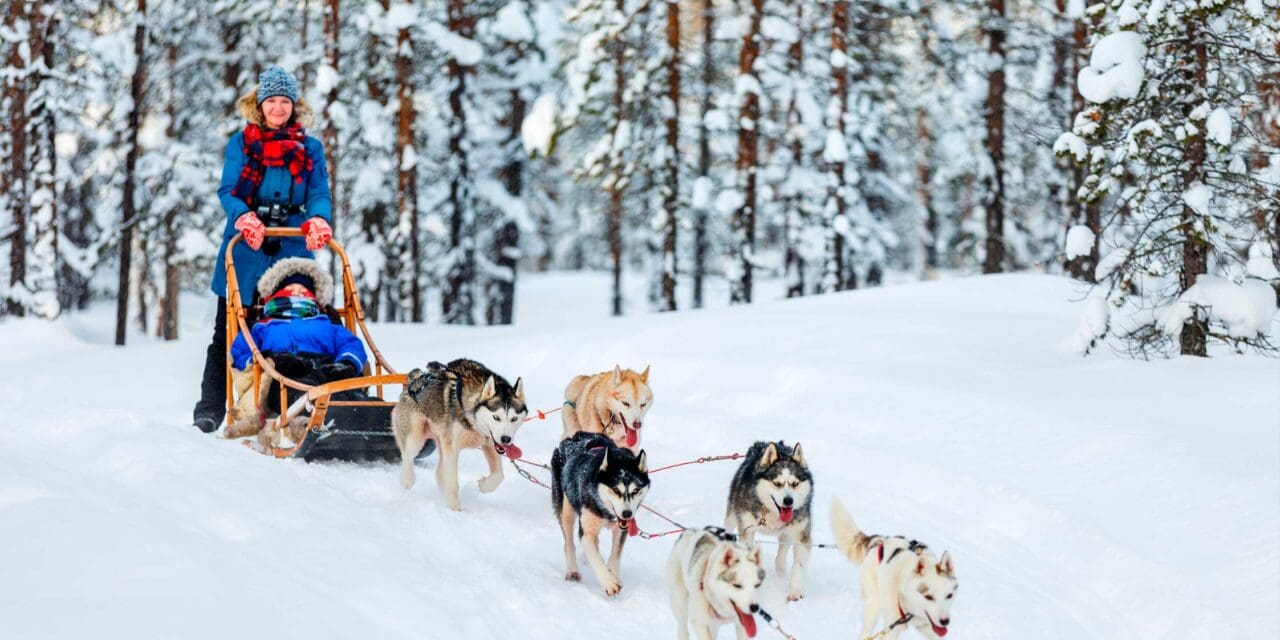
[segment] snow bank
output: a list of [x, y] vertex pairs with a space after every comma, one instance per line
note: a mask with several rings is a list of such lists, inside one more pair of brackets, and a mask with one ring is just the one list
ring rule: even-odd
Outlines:
[[1161, 328], [1167, 335], [1174, 336], [1180, 335], [1184, 322], [1192, 317], [1195, 307], [1203, 307], [1209, 315], [1210, 323], [1224, 326], [1230, 336], [1238, 338], [1253, 338], [1266, 333], [1269, 329], [1277, 310], [1275, 291], [1268, 283], [1254, 279], [1247, 279], [1239, 285], [1224, 278], [1208, 275], [1199, 275], [1195, 284], [1180, 296], [1177, 302], [1166, 311], [1161, 319]]

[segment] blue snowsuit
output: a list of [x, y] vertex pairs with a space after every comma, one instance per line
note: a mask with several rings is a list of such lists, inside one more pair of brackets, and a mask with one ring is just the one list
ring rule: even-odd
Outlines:
[[[265, 167], [263, 179], [257, 191], [255, 206], [275, 204], [305, 206], [305, 210], [289, 216], [285, 225], [297, 228], [310, 217], [320, 217], [331, 224], [331, 201], [323, 145], [318, 139], [307, 135], [304, 144], [307, 156], [313, 161], [312, 170], [303, 174], [301, 183], [297, 185], [286, 167]], [[245, 163], [243, 131], [239, 131], [230, 137], [224, 153], [224, 162], [218, 193], [221, 204], [227, 215], [222, 243], [217, 255], [211, 289], [216, 296], [226, 297], [225, 253], [229, 240], [238, 233], [234, 227], [236, 220], [251, 209], [247, 203], [231, 194]], [[254, 285], [264, 271], [277, 261], [290, 257], [314, 257], [306, 248], [304, 238], [280, 238], [280, 250], [273, 256], [267, 256], [261, 250], [254, 251], [241, 241], [232, 252], [243, 305], [253, 305]]]
[[[342, 325], [333, 323], [324, 314], [310, 318], [280, 319], [273, 318], [254, 324], [250, 330], [260, 352], [287, 352], [295, 354], [314, 354], [328, 356], [335, 362], [345, 360], [355, 365], [357, 372], [362, 371], [367, 359], [365, 348], [359, 339]], [[245, 371], [253, 357], [243, 333], [237, 335], [231, 350], [233, 367]]]

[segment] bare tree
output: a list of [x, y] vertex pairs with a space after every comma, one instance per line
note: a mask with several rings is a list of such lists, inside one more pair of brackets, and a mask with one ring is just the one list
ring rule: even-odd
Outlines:
[[[10, 140], [9, 153], [10, 166], [5, 177], [10, 214], [10, 291], [23, 291], [26, 287], [26, 242], [27, 234], [26, 215], [29, 204], [27, 166], [27, 58], [23, 53], [24, 42], [16, 39], [11, 46], [8, 64], [10, 69], [5, 86], [9, 112], [8, 131]], [[6, 30], [12, 33], [16, 27], [29, 25], [33, 16], [27, 0], [15, 0], [7, 13], [5, 22]], [[6, 306], [9, 314], [19, 316], [25, 315], [25, 306], [16, 296], [11, 295]]]
[[663, 189], [663, 203], [665, 214], [665, 225], [662, 249], [662, 285], [660, 311], [674, 311], [677, 307], [675, 294], [677, 266], [677, 241], [679, 198], [679, 107], [681, 96], [680, 69], [681, 59], [679, 0], [667, 0], [667, 26], [666, 31], [668, 52], [667, 67], [667, 98], [670, 104], [665, 111], [666, 137], [667, 149], [664, 158], [665, 183]]
[[990, 173], [985, 179], [985, 197], [986, 231], [984, 273], [997, 273], [1003, 271], [1005, 262], [1004, 225], [1004, 205], [1005, 201], [1004, 168], [1005, 72], [1005, 43], [1007, 23], [1005, 0], [988, 0], [988, 11], [983, 21], [983, 29], [988, 41], [987, 57], [989, 69], [985, 119], [986, 123], [986, 148], [990, 163]]
[[132, 105], [129, 113], [126, 131], [128, 150], [125, 157], [122, 197], [122, 218], [119, 245], [119, 269], [115, 345], [125, 346], [126, 338], [128, 303], [130, 287], [131, 253], [133, 241], [133, 228], [135, 220], [135, 203], [136, 169], [139, 152], [139, 142], [138, 138], [146, 78], [145, 48], [146, 36], [146, 0], [139, 0], [135, 19], [134, 50], [135, 67], [133, 72], [131, 89]]
[[744, 81], [739, 116], [738, 154], [736, 167], [743, 202], [734, 215], [732, 249], [739, 273], [738, 278], [730, 282], [730, 304], [751, 303], [757, 200], [757, 180], [759, 167], [758, 144], [760, 117], [760, 85], [755, 73], [755, 63], [760, 53], [763, 0], [747, 0], [749, 26], [743, 38], [738, 67], [739, 78]]

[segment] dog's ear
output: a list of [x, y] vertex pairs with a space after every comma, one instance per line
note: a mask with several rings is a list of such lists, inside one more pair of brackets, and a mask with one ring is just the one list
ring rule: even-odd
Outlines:
[[734, 559], [734, 550], [731, 545], [730, 547], [726, 548], [724, 555], [721, 561], [721, 565], [727, 567], [731, 565]]
[[487, 379], [483, 387], [482, 387], [479, 400], [483, 402], [493, 397], [496, 393], [496, 385], [494, 377], [491, 374]]
[[407, 381], [412, 382], [417, 380], [424, 376], [425, 374], [423, 370], [418, 368], [413, 368], [407, 375]]
[[649, 376], [650, 370], [650, 366], [646, 364], [646, 367], [640, 375], [641, 381], [647, 384]]
[[793, 461], [802, 466], [807, 466], [799, 443], [796, 443], [793, 448], [791, 458]]
[[778, 457], [777, 448], [775, 443], [769, 443], [766, 448], [759, 462], [758, 466], [761, 468], [767, 468], [776, 462]]
[[612, 373], [611, 382], [614, 386], [620, 384], [622, 375], [621, 371], [620, 364], [615, 364], [615, 368]]
[[638, 470], [642, 473], [648, 473], [647, 464], [647, 457], [645, 451], [641, 450], [637, 457], [637, 466]]
[[523, 385], [523, 381], [521, 377], [518, 377], [515, 385], [514, 392], [515, 396], [522, 404], [525, 400]]
[[607, 471], [608, 461], [608, 453], [606, 449], [605, 455], [602, 457], [602, 461], [598, 471], [602, 472]]
[[945, 550], [937, 566], [937, 571], [941, 574], [947, 576], [954, 577], [954, 571], [952, 561], [948, 551]]
[[761, 563], [762, 550], [760, 544], [753, 544], [750, 549], [749, 556], [750, 560], [756, 565], [760, 565]]
[[926, 564], [925, 559], [922, 555], [918, 557], [917, 565], [915, 569], [915, 573], [919, 575], [923, 575], [926, 569]]

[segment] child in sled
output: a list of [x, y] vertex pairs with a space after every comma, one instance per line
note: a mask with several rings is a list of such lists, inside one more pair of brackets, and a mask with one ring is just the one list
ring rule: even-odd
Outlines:
[[[263, 296], [262, 315], [250, 330], [259, 350], [281, 375], [303, 384], [318, 385], [362, 375], [367, 361], [366, 351], [360, 339], [339, 323], [333, 321], [324, 311], [332, 302], [334, 288], [331, 278], [312, 259], [290, 258], [271, 266], [259, 279], [257, 289]], [[225, 437], [236, 438], [255, 434], [261, 430], [268, 416], [278, 410], [279, 386], [274, 380], [269, 384], [262, 384], [257, 398], [252, 395], [252, 369], [253, 355], [242, 332], [232, 344], [233, 385], [239, 399], [228, 419]], [[361, 391], [348, 391], [331, 396], [340, 400], [356, 400], [365, 398]], [[288, 388], [288, 402], [293, 403], [302, 393]]]

